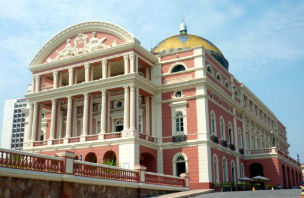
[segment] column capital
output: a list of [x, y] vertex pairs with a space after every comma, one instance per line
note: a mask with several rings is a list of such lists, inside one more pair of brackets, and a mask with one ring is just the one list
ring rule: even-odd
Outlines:
[[56, 98], [52, 98], [51, 101], [53, 105], [56, 101]]
[[87, 62], [85, 63], [84, 64], [85, 69], [88, 69], [90, 65], [91, 64]]
[[129, 84], [131, 85], [127, 85], [129, 86], [131, 90], [133, 90], [137, 87], [133, 84]]
[[129, 57], [129, 55], [127, 54], [125, 55], [123, 55], [124, 60], [127, 60]]
[[105, 95], [107, 91], [105, 90], [107, 89], [101, 89], [100, 91], [102, 95]]
[[106, 64], [107, 63], [107, 59], [103, 59], [101, 60], [102, 64]]
[[135, 57], [135, 53], [130, 53], [129, 56], [130, 59], [133, 59]]
[[71, 102], [72, 98], [72, 95], [71, 97], [70, 95], [66, 97], [68, 100], [69, 101], [70, 100]]
[[74, 68], [75, 67], [69, 67], [68, 70], [70, 72], [72, 72]]
[[54, 70], [56, 71], [53, 71], [53, 75], [57, 75], [58, 74], [58, 70]]

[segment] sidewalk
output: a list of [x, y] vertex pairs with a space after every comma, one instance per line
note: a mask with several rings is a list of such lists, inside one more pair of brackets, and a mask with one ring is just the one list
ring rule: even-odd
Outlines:
[[185, 198], [192, 197], [204, 194], [206, 194], [214, 192], [214, 190], [212, 189], [206, 189], [202, 190], [196, 190], [184, 191], [175, 193], [165, 194], [167, 195], [162, 195], [154, 197], [152, 198]]

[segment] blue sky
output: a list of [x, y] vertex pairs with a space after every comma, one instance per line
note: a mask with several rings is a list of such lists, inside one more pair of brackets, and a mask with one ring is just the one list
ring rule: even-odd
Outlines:
[[244, 83], [276, 114], [277, 118], [283, 122], [288, 131], [288, 141], [291, 145], [290, 150], [291, 156], [296, 157], [296, 153], [300, 154], [301, 161], [304, 162], [304, 129], [302, 125], [304, 121], [304, 77], [304, 1], [292, 0], [288, 1], [270, 0], [258, 1], [250, 0], [246, 1], [210, 0], [203, 1], [185, 0], [167, 1], [159, 0], [143, 1], [139, 0], [129, 1], [92, 1], [68, 0], [32, 1], [28, 0], [13, 1], [0, 0], [1, 9], [0, 18], [0, 127], [2, 123], [4, 100], [23, 96], [26, 92], [31, 75], [28, 69], [29, 63], [42, 46], [57, 33], [70, 26], [80, 22], [92, 20], [101, 20], [111, 22], [123, 27], [135, 35], [144, 47], [149, 50], [165, 38], [178, 33], [179, 24], [183, 17], [188, 27], [188, 33], [199, 35], [213, 42], [222, 52], [230, 63], [230, 71], [236, 78]]

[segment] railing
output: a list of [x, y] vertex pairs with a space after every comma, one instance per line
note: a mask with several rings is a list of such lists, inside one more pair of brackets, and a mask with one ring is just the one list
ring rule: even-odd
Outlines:
[[138, 172], [136, 171], [124, 169], [112, 166], [110, 166], [99, 164], [75, 160], [74, 163], [74, 175], [79, 176], [91, 177], [103, 179], [116, 180], [132, 182], [138, 182]]
[[156, 143], [154, 142], [156, 142], [156, 138], [148, 135], [147, 134], [139, 133], [139, 138], [142, 139], [152, 142]]
[[58, 157], [47, 156], [36, 154], [27, 153], [23, 152], [10, 150], [1, 148], [0, 151], [0, 167], [19, 169], [35, 171], [43, 172], [60, 173], [62, 172], [63, 168], [63, 163], [62, 158]]
[[117, 138], [121, 138], [121, 133], [117, 132], [113, 132], [115, 133], [105, 133], [104, 135], [104, 139], [110, 139]]
[[69, 138], [68, 143], [71, 143], [80, 142], [80, 137], [71, 137], [73, 138]]
[[47, 141], [36, 141], [38, 142], [33, 142], [33, 146], [42, 146], [47, 145]]
[[267, 154], [272, 152], [272, 148], [268, 148], [266, 149], [251, 150], [248, 150], [248, 154], [250, 155], [263, 154]]
[[185, 185], [185, 180], [183, 178], [179, 177], [165, 175], [157, 173], [147, 172], [145, 172], [145, 182], [151, 184], [168, 185], [173, 186], [177, 186], [184, 187]]
[[134, 170], [100, 164], [74, 160], [76, 154], [72, 152], [57, 153], [56, 155], [61, 157], [56, 157], [38, 154], [34, 154], [0, 148], [0, 168], [6, 168], [26, 170], [51, 173], [64, 174], [68, 174], [73, 176], [77, 176], [119, 181], [134, 183], [142, 183], [165, 186], [183, 188], [182, 190], [188, 189], [189, 185], [189, 177], [185, 174], [181, 174], [185, 176], [179, 177], [156, 173], [146, 172], [144, 166], [136, 166]]
[[52, 140], [52, 144], [54, 145], [59, 144], [63, 144], [63, 139], [55, 139], [57, 140]]
[[91, 136], [86, 136], [85, 140], [88, 141], [93, 141], [98, 140], [98, 135], [89, 135]]

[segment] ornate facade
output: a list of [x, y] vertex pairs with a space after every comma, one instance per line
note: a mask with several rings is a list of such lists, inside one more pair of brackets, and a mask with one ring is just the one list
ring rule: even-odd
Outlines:
[[288, 156], [288, 146], [285, 128], [271, 111], [242, 83], [237, 80], [228, 70], [229, 64], [219, 49], [206, 39], [188, 34], [185, 24], [181, 24], [180, 33], [161, 42], [150, 52], [143, 48], [140, 43], [131, 33], [116, 25], [104, 22], [85, 22], [66, 29], [47, 42], [34, 58], [30, 65], [30, 69], [33, 73], [31, 91], [26, 96], [29, 105], [26, 111], [26, 125], [24, 150], [52, 155], [65, 150], [76, 152], [78, 159], [100, 163], [110, 162], [125, 168], [133, 169], [138, 164], [146, 166], [148, 171], [174, 175], [179, 175], [184, 172], [190, 174], [190, 188], [213, 188], [214, 184], [229, 182], [235, 184], [240, 177], [261, 175], [270, 178], [269, 184], [277, 185], [278, 183], [287, 188], [299, 184], [302, 175], [299, 163]]

